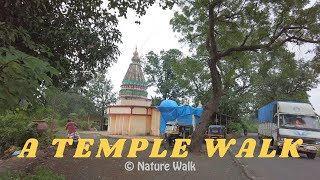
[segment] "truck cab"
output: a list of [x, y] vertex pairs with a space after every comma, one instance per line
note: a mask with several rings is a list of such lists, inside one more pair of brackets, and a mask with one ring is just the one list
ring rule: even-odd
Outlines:
[[285, 138], [294, 140], [295, 142], [298, 138], [303, 140], [303, 144], [297, 147], [298, 153], [305, 153], [308, 158], [314, 159], [317, 153], [320, 149], [320, 127], [319, 118], [315, 112], [311, 104], [306, 103], [294, 102], [285, 102], [279, 101], [270, 103], [260, 109], [258, 114], [259, 126], [258, 135], [260, 142], [265, 138], [272, 139], [271, 145], [275, 148], [278, 154], [280, 154], [282, 149], [283, 143]]

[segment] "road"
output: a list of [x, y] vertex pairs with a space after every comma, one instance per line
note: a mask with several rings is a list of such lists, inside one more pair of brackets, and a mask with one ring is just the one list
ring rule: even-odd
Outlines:
[[[281, 180], [285, 179], [296, 180], [306, 179], [311, 180], [320, 180], [320, 158], [315, 158], [314, 160], [308, 159], [305, 154], [300, 154], [300, 158], [280, 158], [277, 156], [273, 158], [257, 158], [258, 154], [259, 156], [260, 148], [259, 141], [257, 141], [257, 145], [255, 149], [255, 158], [239, 158], [238, 160], [245, 166], [249, 173], [257, 179], [262, 180], [270, 180], [268, 179], [277, 180], [277, 179]], [[242, 137], [237, 140], [237, 144], [231, 148], [233, 152], [238, 152], [243, 142], [246, 138]], [[249, 138], [253, 138], [257, 140], [257, 134], [251, 133], [246, 137]]]
[[[248, 179], [243, 172], [242, 168], [234, 161], [232, 156], [229, 154], [222, 158], [216, 156], [209, 159], [206, 154], [194, 154], [190, 153], [187, 158], [170, 158], [171, 151], [169, 149], [167, 157], [163, 158], [157, 158], [153, 159], [149, 158], [152, 143], [147, 150], [139, 153], [137, 153], [138, 158], [131, 158], [129, 159], [125, 157], [120, 158], [107, 158], [103, 157], [99, 158], [95, 158], [100, 138], [105, 138], [98, 135], [91, 135], [87, 134], [82, 136], [82, 138], [95, 138], [95, 144], [89, 149], [93, 152], [90, 158], [76, 159], [72, 157], [74, 153], [74, 149], [68, 148], [65, 151], [65, 158], [50, 158], [44, 163], [41, 165], [51, 169], [57, 173], [64, 175], [68, 180], [93, 179], [156, 179], [167, 180], [174, 179], [172, 180], [187, 179], [215, 179], [238, 180], [244, 180]], [[152, 163], [170, 163], [170, 171], [137, 171], [137, 162]], [[196, 171], [174, 171], [172, 168], [172, 162], [189, 162], [187, 161], [195, 163]], [[132, 171], [126, 171], [124, 166], [127, 161], [132, 161], [136, 168]], [[130, 143], [127, 143], [122, 154], [124, 157], [128, 154], [129, 147]], [[116, 139], [108, 138], [111, 145], [115, 143]]]

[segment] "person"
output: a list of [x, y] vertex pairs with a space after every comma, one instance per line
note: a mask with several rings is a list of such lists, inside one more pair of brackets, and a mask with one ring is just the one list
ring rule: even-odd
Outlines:
[[77, 133], [76, 127], [77, 129], [77, 124], [71, 120], [68, 120], [66, 125], [66, 129], [68, 134], [68, 137], [72, 136], [74, 133]]
[[244, 131], [244, 135], [247, 136], [247, 129], [245, 127]]
[[299, 117], [296, 117], [295, 124], [294, 123], [295, 127], [301, 127], [305, 124], [304, 123], [301, 117], [297, 116]]

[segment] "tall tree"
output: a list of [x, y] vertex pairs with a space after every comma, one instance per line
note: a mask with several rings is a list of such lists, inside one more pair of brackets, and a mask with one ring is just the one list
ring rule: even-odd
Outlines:
[[320, 4], [316, 2], [310, 5], [308, 0], [296, 2], [285, 0], [276, 1], [262, 0], [257, 1], [237, 0], [233, 1], [209, 0], [197, 0], [193, 1], [183, 2], [179, 4], [182, 10], [181, 12], [176, 12], [175, 17], [171, 22], [175, 31], [180, 32], [183, 36], [183, 40], [190, 43], [194, 47], [195, 43], [206, 46], [208, 59], [207, 61], [213, 86], [212, 91], [212, 98], [206, 106], [193, 135], [191, 147], [194, 151], [200, 151], [205, 128], [218, 110], [219, 105], [223, 91], [223, 85], [221, 75], [219, 68], [222, 60], [233, 60], [227, 57], [238, 54], [250, 52], [261, 52], [261, 50], [275, 50], [289, 42], [300, 44], [307, 43], [320, 43], [320, 27], [319, 29]]
[[97, 108], [97, 110], [101, 116], [101, 130], [103, 127], [103, 125], [105, 121], [105, 112], [106, 106], [107, 106], [116, 101], [116, 95], [113, 91], [112, 93], [113, 87], [113, 86], [110, 79], [107, 78], [105, 72], [102, 72], [97, 74], [96, 78], [95, 78], [88, 83], [87, 88], [87, 95], [95, 104]]
[[145, 60], [144, 71], [147, 76], [147, 80], [150, 85], [154, 85], [157, 89], [157, 93], [161, 93], [163, 99], [183, 100], [185, 93], [182, 88], [178, 86], [177, 80], [177, 76], [173, 69], [174, 64], [175, 64], [183, 58], [182, 54], [179, 50], [175, 49], [171, 49], [167, 51], [161, 51], [159, 55], [158, 55], [151, 51], [145, 56]]

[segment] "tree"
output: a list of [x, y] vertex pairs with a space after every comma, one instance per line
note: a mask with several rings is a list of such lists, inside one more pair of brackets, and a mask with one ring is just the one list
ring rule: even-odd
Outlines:
[[211, 93], [210, 95], [211, 86], [210, 77], [208, 69], [206, 67], [205, 62], [199, 57], [196, 56], [192, 57], [186, 57], [178, 61], [174, 64], [172, 64], [173, 71], [176, 76], [176, 80], [179, 87], [184, 91], [187, 96], [192, 97], [194, 98], [194, 102], [198, 104], [200, 100], [203, 103], [207, 103], [210, 98]]
[[87, 96], [83, 93], [81, 92], [82, 90], [75, 88], [71, 89], [66, 92], [64, 92], [59, 89], [55, 87], [51, 87], [51, 88], [46, 91], [45, 90], [46, 101], [45, 106], [53, 112], [51, 116], [54, 120], [57, 116], [63, 119], [70, 118], [70, 115], [73, 114], [78, 118], [81, 118], [88, 115], [94, 115], [98, 114], [97, 109], [96, 111], [95, 103]]
[[158, 55], [151, 51], [145, 56], [145, 60], [144, 71], [147, 76], [147, 80], [149, 84], [157, 87], [157, 93], [161, 93], [163, 99], [170, 99], [178, 101], [181, 101], [182, 98], [184, 98], [185, 92], [182, 88], [178, 86], [177, 80], [177, 76], [173, 69], [174, 64], [175, 64], [183, 58], [182, 54], [179, 50], [175, 49], [171, 49], [167, 51], [161, 51], [159, 55]]
[[91, 101], [95, 103], [97, 110], [101, 116], [101, 130], [103, 127], [105, 116], [105, 111], [106, 107], [112, 103], [116, 103], [116, 95], [113, 91], [112, 93], [113, 86], [111, 82], [111, 80], [106, 77], [105, 72], [102, 72], [97, 74], [96, 78], [90, 81], [87, 86], [87, 95], [91, 100]]
[[[118, 21], [117, 16], [126, 16], [127, 11], [131, 9], [135, 10], [138, 16], [144, 15], [147, 8], [155, 3], [155, 1], [145, 1], [141, 0], [135, 1], [130, 0], [124, 1], [119, 1], [111, 0], [106, 3], [107, 7], [103, 6], [103, 0], [88, 0], [84, 1], [72, 0], [53, 0], [49, 1], [37, 0], [0, 0], [0, 44], [4, 47], [13, 46], [18, 50], [47, 62], [60, 72], [60, 76], [53, 76], [53, 84], [60, 87], [64, 90], [78, 86], [84, 86], [86, 82], [93, 78], [95, 72], [107, 69], [111, 64], [115, 62], [119, 53], [117, 44], [121, 42], [121, 32], [117, 29]], [[163, 0], [158, 3], [164, 8], [172, 7], [171, 2]]]
[[45, 88], [50, 86], [52, 83], [51, 75], [58, 75], [57, 70], [50, 66], [49, 63], [42, 61], [35, 57], [26, 54], [12, 47], [6, 48], [2, 47], [0, 50], [0, 110], [13, 109], [21, 107], [20, 105], [24, 104], [28, 105], [30, 104], [43, 103], [44, 101], [43, 93], [42, 93]]
[[289, 52], [282, 48], [269, 53], [271, 57], [267, 60], [259, 62], [262, 64], [258, 72], [261, 76], [255, 76], [254, 81], [254, 90], [259, 98], [257, 98], [257, 103], [258, 107], [259, 107], [273, 101], [280, 100], [287, 100], [289, 99], [295, 101], [309, 102], [307, 93], [312, 88], [316, 87], [319, 82], [317, 79], [318, 74], [315, 70], [311, 65], [312, 62], [302, 60], [296, 61], [294, 58], [294, 54]]
[[[111, 0], [107, 2], [104, 8], [102, 0], [89, 0], [85, 1], [69, 0], [31, 0], [0, 0], [0, 46], [1, 50], [0, 69], [0, 82], [1, 86], [0, 90], [1, 106], [13, 108], [17, 107], [17, 103], [26, 100], [30, 102], [39, 102], [41, 93], [39, 89], [46, 88], [51, 84], [65, 91], [71, 88], [84, 86], [93, 76], [95, 72], [107, 69], [111, 64], [115, 62], [119, 52], [117, 44], [121, 42], [121, 34], [117, 28], [118, 22], [117, 17], [125, 16], [129, 9], [135, 10], [138, 16], [144, 15], [147, 8], [155, 3], [155, 1], [145, 1], [141, 0], [135, 1], [119, 1]], [[173, 1], [162, 0], [158, 2], [163, 9], [172, 7]], [[33, 71], [38, 68], [40, 71]], [[23, 82], [19, 84], [13, 82]]]
[[320, 4], [316, 3], [308, 6], [309, 1], [303, 1], [295, 2], [283, 0], [281, 1], [254, 1], [238, 0], [234, 1], [208, 0], [199, 0], [184, 2], [179, 4], [183, 12], [176, 12], [175, 17], [171, 22], [174, 30], [181, 33], [183, 37], [182, 40], [189, 43], [193, 47], [200, 45], [206, 47], [208, 60], [207, 61], [210, 71], [211, 81], [213, 86], [212, 91], [212, 96], [210, 102], [206, 105], [192, 138], [191, 148], [195, 151], [200, 151], [205, 128], [218, 110], [219, 105], [223, 91], [223, 84], [221, 74], [219, 68], [221, 61], [225, 60], [232, 61], [231, 56], [244, 53], [253, 52], [259, 53], [263, 50], [271, 51], [285, 46], [288, 42], [300, 44], [307, 43], [319, 43], [320, 39], [319, 18]]

